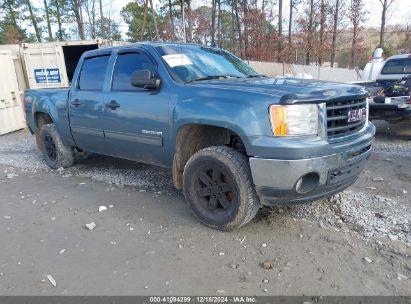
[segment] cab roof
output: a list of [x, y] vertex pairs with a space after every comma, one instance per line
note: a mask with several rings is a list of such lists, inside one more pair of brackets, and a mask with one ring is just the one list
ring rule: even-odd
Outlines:
[[[144, 47], [142, 48], [152, 47], [154, 48], [160, 46], [167, 46], [165, 45], [174, 46], [178, 46], [182, 47], [187, 46], [199, 46], [204, 47], [206, 46], [198, 44], [192, 43], [191, 43], [169, 42], [135, 42], [137, 43], [133, 43], [125, 45], [120, 45], [104, 48], [87, 51], [82, 55], [87, 57], [91, 56], [95, 56], [110, 52], [113, 50], [120, 51], [118, 50], [131, 49], [137, 47]], [[207, 46], [206, 47], [210, 47], [213, 48], [215, 47]]]

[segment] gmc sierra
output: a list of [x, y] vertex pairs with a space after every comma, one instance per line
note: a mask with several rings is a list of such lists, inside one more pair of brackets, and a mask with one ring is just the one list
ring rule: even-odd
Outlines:
[[140, 43], [90, 51], [83, 54], [76, 69], [71, 87], [67, 89], [26, 90], [24, 98], [28, 128], [36, 135], [37, 142], [47, 164], [52, 168], [67, 167], [74, 164], [74, 150], [93, 152], [150, 164], [172, 168], [173, 182], [177, 189], [182, 189], [196, 217], [206, 225], [223, 230], [238, 228], [251, 220], [262, 205], [278, 205], [303, 203], [332, 195], [343, 190], [355, 182], [370, 155], [375, 128], [368, 120], [367, 92], [362, 86], [286, 78], [269, 78], [257, 73], [241, 59], [221, 49], [199, 45], [170, 43]]

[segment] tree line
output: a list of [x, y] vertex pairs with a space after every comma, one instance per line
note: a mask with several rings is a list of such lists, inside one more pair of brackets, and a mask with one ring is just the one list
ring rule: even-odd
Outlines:
[[53, 41], [62, 41], [74, 39], [82, 39], [80, 40], [100, 38], [117, 40], [121, 39], [121, 34], [117, 25], [112, 18], [111, 11], [103, 9], [103, 0], [41, 0], [42, 6], [35, 6], [33, 0], [0, 0], [0, 43], [40, 42]]
[[[370, 51], [366, 42], [369, 29], [365, 27], [370, 13], [365, 10], [365, 0], [207, 0], [207, 4], [199, 5], [191, 0], [160, 0], [154, 8], [153, 0], [137, 0], [130, 2], [120, 10], [120, 15], [115, 18], [109, 0], [43, 0], [42, 6], [33, 6], [33, 0], [0, 0], [1, 15], [0, 26], [0, 43], [14, 43], [24, 41], [36, 42], [59, 40], [99, 38], [134, 41], [178, 41], [216, 46], [229, 50], [244, 59], [322, 65], [326, 62], [331, 66], [337, 65], [355, 67], [367, 60], [367, 55]], [[396, 0], [379, 0], [381, 25], [378, 35], [379, 46], [385, 48], [386, 52], [411, 51], [411, 23], [395, 29], [399, 34], [400, 40], [394, 51], [386, 42], [387, 29], [386, 24], [394, 9]], [[126, 37], [122, 37], [119, 28], [123, 22], [127, 28]]]

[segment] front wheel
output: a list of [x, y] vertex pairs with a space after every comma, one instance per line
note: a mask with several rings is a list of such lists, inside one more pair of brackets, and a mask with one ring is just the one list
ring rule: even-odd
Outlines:
[[74, 152], [73, 148], [65, 145], [62, 141], [57, 131], [56, 127], [54, 123], [50, 124], [43, 125], [41, 129], [39, 135], [40, 143], [40, 148], [43, 154], [44, 159], [48, 166], [54, 169], [61, 167], [69, 167], [74, 164]]
[[183, 175], [183, 183], [184, 195], [191, 206], [194, 214], [201, 222], [208, 226], [221, 230], [232, 230], [240, 227], [246, 224], [254, 218], [260, 207], [260, 204], [253, 185], [251, 173], [247, 157], [239, 152], [231, 148], [222, 146], [217, 146], [204, 149], [196, 153], [190, 158], [185, 167]]

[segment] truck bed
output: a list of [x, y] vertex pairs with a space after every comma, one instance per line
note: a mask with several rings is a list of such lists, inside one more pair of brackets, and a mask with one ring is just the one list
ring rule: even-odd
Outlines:
[[33, 89], [25, 91], [24, 95], [27, 125], [32, 133], [36, 131], [36, 116], [32, 113], [47, 113], [51, 116], [59, 131], [62, 137], [68, 136], [71, 140], [71, 134], [66, 131], [70, 131], [68, 113], [68, 102], [69, 88], [49, 88], [47, 89]]

